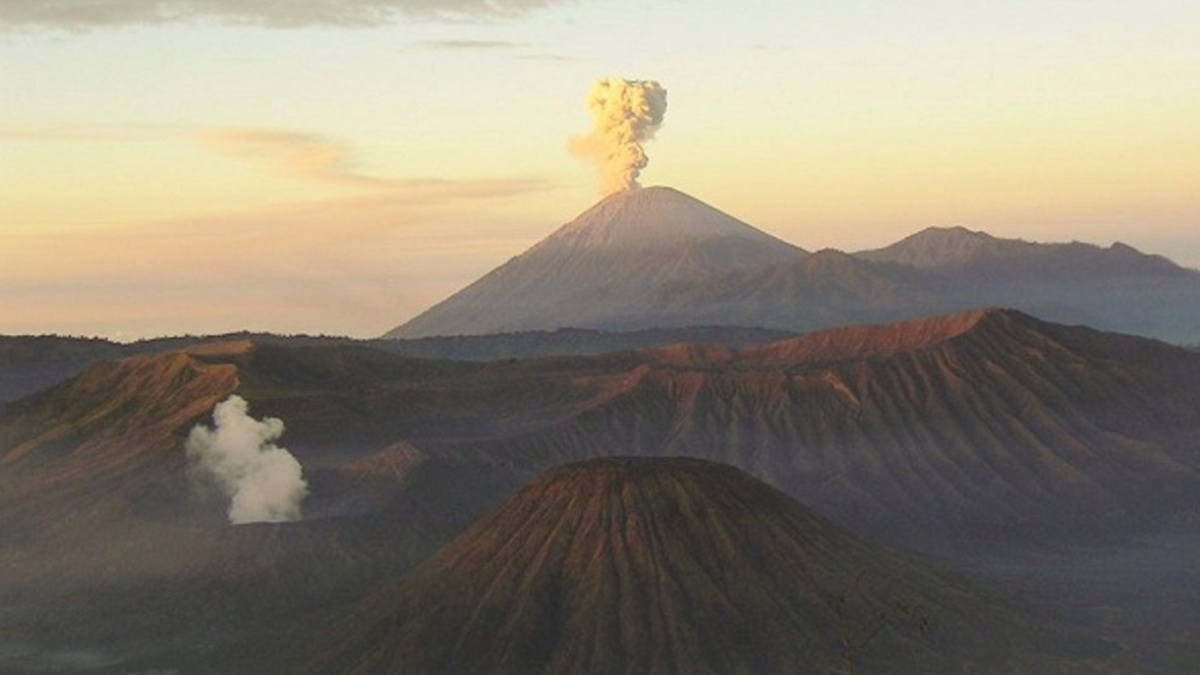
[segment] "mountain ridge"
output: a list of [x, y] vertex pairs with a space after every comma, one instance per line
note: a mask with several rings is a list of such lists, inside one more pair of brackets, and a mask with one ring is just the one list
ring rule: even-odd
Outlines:
[[922, 269], [944, 269], [969, 268], [973, 265], [994, 267], [1003, 264], [1011, 264], [1017, 259], [1027, 256], [1046, 262], [1082, 262], [1106, 267], [1106, 272], [1127, 275], [1186, 275], [1197, 272], [1181, 266], [1161, 255], [1146, 254], [1120, 241], [1105, 247], [1084, 242], [1045, 243], [997, 237], [985, 232], [956, 226], [927, 228], [883, 248], [856, 252], [855, 256], [867, 260], [904, 264]]
[[[157, 392], [170, 390], [173, 373], [217, 368], [228, 373], [212, 398], [237, 392], [263, 414], [283, 418], [288, 423], [288, 446], [307, 468], [329, 467], [404, 440], [436, 460], [522, 473], [620, 447], [630, 454], [684, 453], [734, 463], [792, 490], [814, 490], [816, 505], [876, 534], [1001, 532], [1020, 521], [1034, 530], [1096, 532], [1078, 525], [1101, 517], [1085, 510], [1103, 505], [1114, 527], [1170, 503], [1200, 473], [1200, 461], [1186, 443], [1188, 425], [1200, 425], [1200, 412], [1188, 407], [1200, 376], [1200, 357], [1191, 351], [1146, 339], [1048, 323], [1015, 311], [994, 308], [883, 325], [850, 326], [756, 347], [686, 344], [607, 354], [486, 363], [409, 359], [357, 346], [209, 348], [95, 366], [77, 380], [17, 403], [0, 420], [0, 461], [53, 481], [92, 480], [92, 461], [116, 462], [123, 435], [139, 429], [138, 443], [165, 454], [212, 400], [195, 402]], [[167, 423], [125, 414], [143, 391], [153, 396]], [[162, 384], [120, 388], [137, 365], [149, 374], [164, 372]], [[40, 503], [48, 485], [40, 477], [31, 488], [22, 513]], [[79, 388], [129, 392], [118, 396], [60, 398]], [[1140, 467], [1135, 480], [1120, 479], [1120, 465]], [[980, 492], [970, 498], [952, 487], [965, 481]], [[1167, 402], [1151, 403], [1151, 391], [1170, 392]], [[903, 420], [904, 434], [882, 433]], [[1113, 429], [1109, 417], [1125, 419], [1122, 429]], [[1162, 482], [1154, 492], [1142, 489], [1153, 479]]]
[[899, 263], [923, 268], [936, 267], [947, 263], [961, 260], [972, 255], [996, 239], [985, 231], [972, 230], [963, 226], [941, 227], [934, 226], [919, 231], [883, 248], [856, 252], [854, 256], [870, 260], [880, 260]]
[[408, 357], [441, 360], [487, 361], [504, 359], [595, 354], [683, 342], [717, 342], [734, 346], [767, 342], [795, 334], [789, 331], [733, 326], [689, 326], [677, 328], [660, 328], [621, 332], [568, 328], [554, 330], [389, 340], [307, 335], [281, 335], [246, 332], [213, 335], [154, 338], [130, 343], [119, 343], [97, 338], [76, 338], [61, 336], [0, 336], [0, 406], [76, 376], [92, 363], [148, 353], [157, 353], [185, 349], [194, 344], [243, 340], [288, 346], [325, 345], [360, 345]]
[[1004, 308], [992, 307], [955, 314], [912, 319], [898, 322], [882, 327], [877, 324], [855, 325], [836, 328], [762, 345], [740, 349], [738, 353], [750, 358], [771, 358], [789, 361], [828, 361], [886, 356], [928, 348], [969, 334], [987, 323], [1028, 322], [1037, 320], [1024, 313]]

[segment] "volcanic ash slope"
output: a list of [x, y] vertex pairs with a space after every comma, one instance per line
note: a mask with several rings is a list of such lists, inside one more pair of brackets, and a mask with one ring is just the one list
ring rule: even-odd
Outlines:
[[606, 458], [561, 466], [543, 474], [388, 591], [340, 618], [301, 661], [326, 673], [835, 673], [852, 667], [863, 673], [1071, 672], [1069, 658], [1049, 652], [1070, 647], [1085, 653], [1104, 645], [1078, 643], [972, 584], [854, 538], [783, 494], [732, 467], [695, 459]]

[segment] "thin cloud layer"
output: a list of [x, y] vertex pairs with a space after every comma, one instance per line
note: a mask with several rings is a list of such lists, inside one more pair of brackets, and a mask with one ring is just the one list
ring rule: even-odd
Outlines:
[[316, 134], [265, 129], [221, 129], [200, 134], [199, 139], [203, 145], [229, 156], [266, 164], [290, 174], [321, 180], [369, 185], [386, 185], [388, 181], [357, 173], [353, 170], [351, 152], [344, 144]]
[[[246, 327], [292, 332], [321, 330], [367, 336], [382, 334], [397, 317], [417, 312], [450, 293], [506, 255], [527, 245], [533, 235], [513, 232], [515, 222], [492, 214], [484, 204], [557, 189], [557, 184], [533, 175], [449, 179], [433, 177], [391, 178], [357, 172], [351, 147], [319, 134], [258, 128], [205, 130], [171, 129], [163, 138], [193, 142], [240, 161], [305, 180], [361, 189], [331, 197], [318, 184], [311, 199], [186, 216], [57, 230], [0, 228], [0, 250], [7, 254], [0, 270], [0, 333], [100, 333], [128, 338], [179, 332], [219, 332]], [[91, 139], [91, 129], [65, 130], [70, 138]]]
[[544, 179], [532, 177], [508, 177], [493, 179], [473, 179], [453, 180], [434, 178], [395, 179], [369, 175], [356, 171], [352, 150], [345, 144], [318, 134], [267, 129], [241, 128], [212, 130], [198, 135], [198, 139], [204, 146], [231, 157], [257, 163], [278, 171], [302, 178], [372, 188], [412, 203], [426, 203], [458, 199], [486, 199], [545, 189], [549, 186]]
[[529, 245], [550, 222], [497, 215], [491, 204], [553, 189], [553, 185], [534, 179], [500, 179], [471, 181], [430, 181], [404, 189], [386, 190], [362, 195], [150, 221], [72, 233], [7, 234], [0, 230], [0, 248], [7, 256], [0, 270], [0, 333], [106, 334], [124, 339], [174, 333], [211, 333], [244, 328], [289, 332], [347, 333], [364, 337], [379, 335], [394, 325], [395, 317], [414, 314], [443, 298], [488, 269]]
[[467, 51], [474, 50], [494, 50], [516, 48], [527, 46], [526, 43], [498, 40], [452, 39], [434, 40], [417, 43], [421, 46], [432, 49], [459, 50]]
[[0, 3], [0, 27], [53, 28], [84, 30], [100, 27], [210, 20], [226, 23], [281, 28], [309, 26], [370, 26], [386, 24], [404, 16], [422, 18], [509, 17], [554, 4], [559, 0], [290, 0], [286, 3], [275, 0], [8, 0]]

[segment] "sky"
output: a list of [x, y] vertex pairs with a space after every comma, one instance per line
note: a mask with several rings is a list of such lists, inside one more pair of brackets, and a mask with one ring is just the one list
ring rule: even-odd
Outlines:
[[669, 92], [665, 122], [651, 143], [642, 183], [672, 185], [805, 249], [880, 247], [925, 227], [955, 225], [1039, 241], [1123, 242], [1200, 267], [1200, 4], [1190, 0], [913, 0], [766, 1], [508, 0], [0, 0], [0, 333], [97, 335], [120, 339], [244, 329], [377, 336], [525, 249], [598, 199], [595, 168], [567, 153], [567, 139], [591, 127], [584, 97], [593, 80], [608, 76], [658, 80]]

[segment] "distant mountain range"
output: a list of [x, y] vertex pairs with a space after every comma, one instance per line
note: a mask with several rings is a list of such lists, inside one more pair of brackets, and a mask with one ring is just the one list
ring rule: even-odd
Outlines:
[[828, 250], [810, 254], [668, 187], [651, 187], [611, 195], [539, 243], [432, 308], [389, 332], [385, 337], [398, 338], [553, 329], [567, 327], [618, 330], [697, 325], [742, 325], [794, 331], [809, 331], [857, 322], [894, 320], [984, 306], [1011, 306], [1041, 317], [1191, 344], [1200, 338], [1200, 273], [1118, 243], [1106, 248], [1081, 243], [1043, 244], [998, 238], [961, 228], [929, 228], [883, 249], [849, 254]]
[[1146, 255], [1120, 242], [1105, 249], [1086, 243], [1045, 244], [994, 237], [984, 232], [959, 227], [939, 228], [926, 229], [885, 248], [857, 253], [855, 257], [880, 262], [890, 262], [918, 268], [975, 275], [991, 281], [1026, 281], [1030, 280], [1070, 282], [1095, 279], [1104, 280], [1126, 277], [1169, 276], [1187, 276], [1193, 271], [1184, 269], [1162, 256]]
[[[1200, 483], [1200, 354], [1151, 340], [1049, 323], [1009, 310], [984, 310], [886, 325], [847, 327], [750, 347], [685, 344], [603, 354], [475, 363], [410, 358], [353, 344], [282, 346], [245, 340], [97, 363], [72, 380], [8, 405], [0, 420], [0, 601], [6, 609], [6, 630], [41, 656], [95, 648], [96, 659], [148, 670], [208, 657], [225, 641], [286, 617], [306, 622], [318, 608], [351, 601], [408, 570], [541, 471], [565, 462], [612, 455], [689, 456], [731, 464], [774, 486], [859, 536], [957, 561], [1038, 544], [1102, 546], [1159, 532], [1194, 532]], [[181, 444], [189, 428], [208, 417], [214, 404], [235, 392], [250, 401], [253, 414], [280, 417], [288, 427], [282, 442], [301, 461], [312, 491], [299, 523], [228, 527], [221, 503], [192, 489]], [[195, 640], [195, 626], [207, 625], [208, 638]]]

